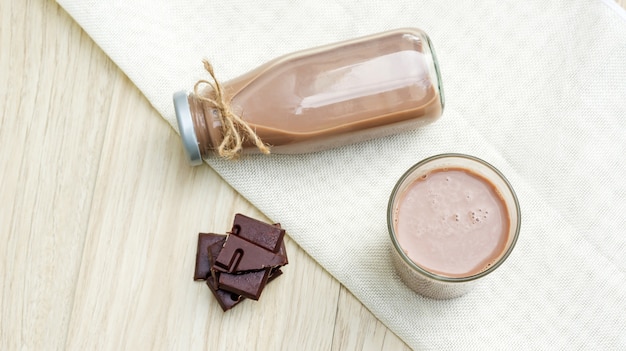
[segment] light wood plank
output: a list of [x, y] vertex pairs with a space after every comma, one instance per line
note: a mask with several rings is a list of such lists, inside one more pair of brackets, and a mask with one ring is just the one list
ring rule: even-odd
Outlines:
[[117, 70], [104, 55], [94, 55], [95, 46], [73, 21], [52, 2], [28, 1], [2, 1], [0, 5], [1, 27], [0, 76], [0, 275], [2, 280], [0, 314], [0, 350], [30, 349], [59, 349], [65, 342], [83, 245], [107, 119], [101, 114], [111, 103], [109, 95], [103, 93], [102, 87], [109, 86], [114, 78], [110, 73]]
[[336, 320], [333, 342], [333, 350], [341, 351], [342, 350], [392, 350], [396, 351], [409, 350], [411, 349], [392, 332], [387, 328], [358, 300], [342, 285], [341, 293], [339, 298], [337, 319]]

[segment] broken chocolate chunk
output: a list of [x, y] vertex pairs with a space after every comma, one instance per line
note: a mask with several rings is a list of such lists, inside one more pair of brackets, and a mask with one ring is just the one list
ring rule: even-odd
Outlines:
[[286, 257], [269, 251], [235, 235], [230, 235], [226, 240], [212, 268], [218, 271], [229, 273], [239, 273], [253, 271], [263, 270], [267, 268], [273, 268], [285, 265], [287, 261]]
[[232, 231], [231, 233], [256, 244], [261, 247], [273, 252], [277, 252], [283, 240], [286, 231], [280, 227], [280, 224], [274, 225], [268, 224], [241, 214], [236, 214], [234, 219]]
[[225, 311], [229, 310], [240, 302], [245, 298], [237, 294], [220, 289], [218, 289], [213, 277], [209, 276], [206, 283], [221, 307]]
[[224, 244], [226, 240], [226, 236], [224, 236], [224, 237], [210, 245], [208, 249], [209, 261], [211, 266], [210, 267], [210, 274], [216, 282], [218, 282], [219, 272], [214, 269], [213, 266], [218, 256], [221, 251]]
[[288, 264], [288, 259], [284, 242], [281, 242], [281, 244], [277, 253], [280, 256], [284, 258], [284, 261], [285, 263], [281, 265], [283, 266]]
[[273, 269], [270, 271], [270, 275], [268, 279], [268, 283], [272, 281], [279, 276], [283, 274], [283, 271], [279, 268], [275, 268], [277, 269]]
[[[217, 288], [215, 281], [210, 275], [207, 280], [207, 284], [209, 288], [218, 302], [223, 311], [227, 311], [245, 299], [245, 297], [222, 289]], [[279, 269], [272, 270], [268, 279], [266, 284], [268, 284], [284, 273]]]
[[[285, 264], [283, 265], [287, 265], [288, 264], [288, 260], [287, 256], [286, 249], [284, 242], [284, 240], [281, 240], [279, 248], [277, 254], [278, 254], [285, 257]], [[280, 228], [281, 228], [281, 224], [279, 223], [274, 223], [273, 226]]]
[[249, 272], [244, 274], [219, 273], [218, 287], [221, 289], [232, 292], [247, 298], [258, 300], [266, 284], [267, 284], [271, 269], [268, 268], [260, 271]]
[[210, 261], [209, 256], [208, 249], [211, 245], [221, 241], [222, 243], [226, 239], [226, 235], [215, 234], [211, 233], [200, 233], [198, 237], [198, 243], [196, 257], [196, 262], [194, 276], [194, 280], [205, 280], [208, 276], [213, 262]]
[[271, 282], [283, 273], [280, 268], [288, 263], [286, 251], [283, 238], [285, 233], [279, 224], [270, 225], [239, 214], [235, 218], [231, 235], [223, 235], [208, 233], [200, 233], [198, 239], [198, 250], [196, 254], [196, 265], [194, 275], [195, 280], [206, 280], [207, 285], [223, 310], [227, 311], [242, 301], [247, 298], [258, 300], [267, 283]]

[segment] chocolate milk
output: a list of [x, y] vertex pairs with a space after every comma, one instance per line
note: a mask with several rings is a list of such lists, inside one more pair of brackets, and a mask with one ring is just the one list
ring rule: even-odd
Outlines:
[[395, 232], [401, 248], [410, 259], [425, 270], [443, 276], [457, 278], [473, 276], [485, 270], [503, 256], [507, 248], [510, 229], [510, 220], [506, 204], [492, 183], [483, 177], [467, 169], [460, 168], [436, 169], [415, 180], [402, 194], [395, 213]]
[[[263, 142], [270, 145], [272, 153], [306, 153], [380, 137], [426, 125], [440, 117], [444, 105], [436, 59], [426, 34], [416, 29], [400, 29], [290, 54], [278, 58], [250, 72], [223, 84], [233, 110], [252, 127]], [[184, 95], [188, 98], [184, 102], [179, 94], [175, 101], [181, 136], [185, 134], [181, 119], [190, 113], [193, 122], [191, 146], [196, 142], [202, 157], [207, 157], [222, 140], [221, 124], [213, 105], [197, 98], [193, 93]], [[209, 97], [214, 95], [212, 89], [206, 89], [198, 93]], [[253, 145], [247, 143], [246, 152], [255, 152]]]

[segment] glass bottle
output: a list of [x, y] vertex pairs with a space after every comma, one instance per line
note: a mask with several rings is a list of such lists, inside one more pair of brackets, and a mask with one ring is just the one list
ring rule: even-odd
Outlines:
[[[265, 144], [270, 145], [272, 153], [307, 153], [376, 138], [420, 127], [438, 119], [443, 112], [444, 100], [438, 64], [429, 37], [419, 29], [404, 28], [390, 31], [288, 54], [273, 60], [248, 73], [224, 83], [225, 98], [235, 111], [256, 133]], [[196, 165], [211, 155], [224, 138], [218, 110], [203, 97], [214, 99], [216, 90], [210, 86], [195, 92], [179, 92], [174, 94], [174, 102], [179, 130], [190, 163]], [[249, 139], [243, 144], [245, 153], [259, 152]]]

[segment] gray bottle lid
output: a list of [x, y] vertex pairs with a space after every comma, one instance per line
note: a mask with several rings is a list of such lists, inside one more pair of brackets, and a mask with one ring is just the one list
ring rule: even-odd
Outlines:
[[173, 96], [173, 101], [177, 120], [178, 128], [185, 152], [190, 165], [195, 166], [202, 164], [202, 158], [195, 132], [189, 104], [187, 91], [178, 91]]

